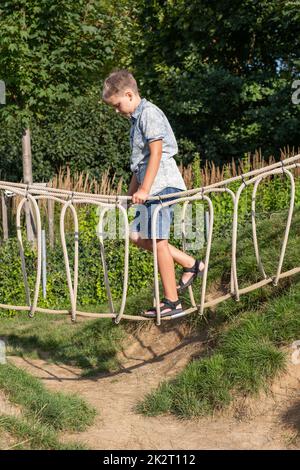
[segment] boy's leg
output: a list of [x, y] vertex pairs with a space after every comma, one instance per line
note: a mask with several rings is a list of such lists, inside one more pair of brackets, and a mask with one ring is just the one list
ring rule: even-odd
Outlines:
[[[194, 266], [195, 260], [193, 257], [180, 250], [169, 243], [168, 244], [169, 251], [174, 261], [184, 267], [190, 268]], [[140, 235], [136, 233], [131, 237], [131, 241], [139, 247], [152, 252], [152, 239], [144, 239], [139, 236]], [[182, 280], [185, 284], [191, 277], [193, 273], [183, 273]], [[201, 262], [199, 266], [200, 270], [204, 269], [204, 263]]]
[[[174, 302], [178, 300], [178, 294], [177, 290], [175, 274], [174, 261], [169, 249], [170, 246], [167, 239], [157, 239], [157, 251], [158, 267], [160, 274], [163, 286], [164, 296], [171, 301]], [[130, 236], [130, 240], [139, 247], [147, 250], [152, 252], [152, 240], [146, 239], [141, 238], [137, 232], [132, 232]], [[167, 308], [163, 311], [166, 313], [171, 309]], [[177, 308], [182, 308], [181, 304], [179, 304]], [[162, 302], [160, 305], [163, 306]]]
[[[169, 249], [172, 256], [175, 262], [181, 265], [182, 267], [187, 268], [191, 268], [194, 266], [195, 262], [195, 258], [189, 255], [170, 244], [169, 245]], [[182, 282], [185, 283], [189, 281], [189, 280], [193, 275], [194, 274], [189, 272], [185, 272], [183, 273], [182, 274]], [[200, 271], [204, 270], [204, 263], [200, 260], [199, 269]]]
[[[178, 249], [169, 243], [168, 242], [169, 249], [174, 261], [179, 264], [183, 267], [192, 267], [194, 264], [195, 260], [193, 257]], [[132, 236], [130, 236], [130, 240], [139, 247], [149, 251], [152, 251], [152, 240], [150, 239], [144, 239], [140, 237], [138, 233], [134, 232], [136, 233]]]
[[158, 266], [163, 286], [164, 293], [164, 297], [174, 302], [178, 300], [178, 294], [176, 284], [175, 274], [174, 261], [169, 249], [168, 239], [157, 239], [157, 252]]

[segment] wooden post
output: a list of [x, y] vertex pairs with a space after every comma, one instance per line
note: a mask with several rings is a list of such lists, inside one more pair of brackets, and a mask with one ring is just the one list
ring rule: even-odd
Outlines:
[[4, 193], [2, 190], [1, 195], [1, 199], [2, 217], [3, 237], [4, 241], [8, 239], [8, 222], [7, 205], [7, 201]]

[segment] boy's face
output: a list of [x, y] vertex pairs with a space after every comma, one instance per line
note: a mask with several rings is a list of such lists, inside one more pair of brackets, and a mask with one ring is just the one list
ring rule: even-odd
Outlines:
[[128, 118], [130, 118], [132, 113], [134, 112], [136, 106], [135, 103], [135, 97], [134, 93], [130, 90], [126, 90], [122, 93], [120, 93], [112, 96], [106, 100], [106, 103], [110, 105], [114, 108], [117, 113], [119, 113]]

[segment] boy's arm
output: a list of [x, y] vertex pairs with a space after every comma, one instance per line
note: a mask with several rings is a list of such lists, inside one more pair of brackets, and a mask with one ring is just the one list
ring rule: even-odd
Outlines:
[[136, 177], [135, 173], [133, 173], [129, 186], [127, 193], [127, 196], [131, 196], [138, 190], [139, 184]]
[[162, 155], [162, 140], [157, 140], [149, 143], [150, 153], [149, 163], [148, 163], [144, 179], [139, 189], [133, 194], [132, 199], [134, 204], [138, 203], [140, 204], [146, 201], [149, 195], [150, 190], [159, 168]]

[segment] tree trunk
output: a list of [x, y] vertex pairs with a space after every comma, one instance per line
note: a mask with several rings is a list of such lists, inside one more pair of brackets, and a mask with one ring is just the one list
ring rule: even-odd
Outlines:
[[[32, 173], [32, 165], [31, 148], [30, 129], [28, 128], [24, 130], [22, 138], [22, 145], [23, 167], [23, 180], [25, 184], [32, 184], [33, 180]], [[34, 221], [32, 213], [30, 209], [30, 204], [26, 202], [24, 207], [25, 211], [26, 222], [27, 238], [30, 242], [34, 241]]]

